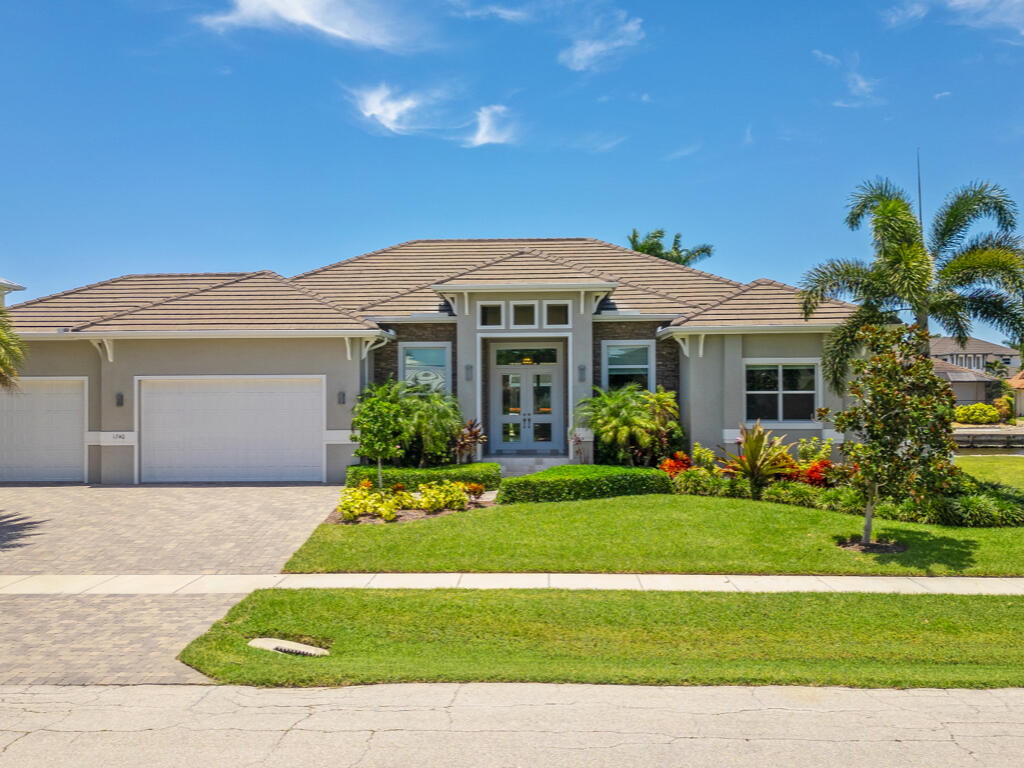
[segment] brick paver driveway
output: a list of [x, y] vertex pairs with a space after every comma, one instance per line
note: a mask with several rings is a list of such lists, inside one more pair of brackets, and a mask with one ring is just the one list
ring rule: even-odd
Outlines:
[[[117, 487], [0, 485], [0, 583], [4, 574], [275, 573], [329, 512], [338, 488], [322, 486], [159, 486]], [[0, 595], [0, 684], [58, 683], [62, 684], [203, 683], [208, 679], [174, 659], [178, 652], [242, 596], [222, 595], [113, 596], [77, 595]]]

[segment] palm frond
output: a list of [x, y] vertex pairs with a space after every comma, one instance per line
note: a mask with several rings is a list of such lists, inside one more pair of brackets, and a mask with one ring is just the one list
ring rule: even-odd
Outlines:
[[714, 253], [714, 245], [703, 243], [688, 249], [683, 249], [678, 263], [687, 266], [711, 257]]
[[862, 345], [856, 336], [865, 325], [878, 324], [892, 324], [897, 319], [890, 313], [881, 311], [871, 306], [862, 306], [841, 325], [832, 330], [825, 340], [823, 351], [823, 374], [826, 382], [832, 390], [838, 394], [844, 394], [851, 363]]
[[949, 289], [936, 294], [931, 301], [930, 315], [946, 333], [962, 345], [966, 343], [971, 333], [972, 325], [972, 318], [963, 296]]
[[1010, 234], [1016, 227], [1017, 206], [1003, 187], [989, 182], [977, 181], [966, 185], [948, 195], [933, 219], [929, 245], [934, 254], [941, 256], [959, 248], [971, 227], [980, 219], [989, 218], [994, 220], [1000, 232]]
[[980, 288], [962, 295], [965, 309], [972, 317], [987, 323], [1012, 337], [1024, 336], [1024, 301], [1019, 297], [1011, 297], [1002, 292], [987, 288]]
[[25, 345], [19, 336], [15, 334], [10, 324], [8, 312], [0, 306], [0, 390], [14, 391], [17, 387], [18, 370], [24, 365], [26, 352]]
[[997, 288], [1019, 296], [1024, 296], [1024, 257], [1018, 249], [998, 236], [977, 239], [947, 260], [937, 271], [937, 285], [941, 288], [964, 289], [972, 286]]
[[860, 184], [848, 200], [846, 222], [847, 226], [851, 229], [858, 229], [866, 217], [875, 213], [879, 206], [887, 202], [902, 201], [910, 208], [910, 202], [905, 191], [887, 179], [882, 177]]
[[862, 301], [872, 293], [871, 283], [873, 278], [871, 266], [859, 260], [833, 259], [824, 262], [805, 273], [799, 284], [802, 310], [805, 318], [809, 318], [822, 302], [828, 299], [838, 299]]

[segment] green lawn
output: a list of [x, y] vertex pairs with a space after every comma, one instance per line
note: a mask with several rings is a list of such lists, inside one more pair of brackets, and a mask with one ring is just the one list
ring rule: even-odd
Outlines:
[[[644, 684], [799, 684], [877, 687], [1024, 687], [1024, 597], [791, 593], [778, 594], [492, 590], [264, 590], [250, 595], [181, 653], [181, 660], [223, 683], [271, 686], [310, 686], [419, 681], [519, 681]], [[249, 648], [245, 642], [259, 635], [313, 642], [331, 650], [327, 658], [292, 657]]]
[[463, 512], [441, 518], [389, 525], [321, 525], [286, 564], [286, 572], [547, 572], [752, 573], [783, 574], [1024, 575], [1024, 528], [960, 528], [877, 521], [876, 536], [896, 539], [910, 548], [898, 555], [867, 555], [840, 549], [835, 542], [861, 532], [861, 518], [834, 512], [734, 499], [660, 495], [625, 497], [574, 502], [512, 505]]
[[1010, 455], [1006, 456], [996, 455], [957, 455], [956, 464], [966, 472], [981, 480], [999, 482], [1024, 488], [1024, 455]]

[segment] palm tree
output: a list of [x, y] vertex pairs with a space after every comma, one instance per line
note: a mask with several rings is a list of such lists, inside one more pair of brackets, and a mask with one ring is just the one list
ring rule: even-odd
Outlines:
[[[827, 299], [848, 299], [860, 304], [859, 309], [829, 335], [825, 347], [824, 372], [831, 387], [839, 393], [844, 387], [850, 361], [859, 346], [854, 337], [863, 325], [897, 322], [900, 313], [909, 313], [920, 328], [928, 329], [930, 319], [962, 344], [966, 342], [974, 321], [981, 320], [1017, 338], [1024, 330], [1024, 244], [1015, 234], [1017, 206], [1002, 187], [988, 182], [974, 182], [950, 193], [934, 216], [927, 241], [908, 195], [888, 180], [881, 178], [861, 184], [849, 199], [846, 223], [854, 231], [868, 218], [872, 232], [874, 252], [872, 260], [832, 259], [807, 272], [800, 283], [803, 315], [808, 318]], [[997, 230], [969, 237], [969, 230], [982, 219], [993, 219]]]
[[597, 442], [616, 448], [620, 459], [630, 466], [634, 466], [634, 451], [643, 451], [650, 447], [653, 441], [653, 434], [657, 428], [656, 418], [645, 401], [644, 392], [635, 384], [629, 384], [620, 388], [605, 390], [594, 386], [595, 395], [578, 403], [575, 416], [576, 426], [591, 429]]
[[1006, 378], [1009, 371], [1008, 365], [1000, 359], [996, 358], [987, 362], [985, 365], [985, 370], [991, 375], [1001, 378]]
[[634, 228], [628, 238], [632, 250], [655, 256], [681, 265], [688, 266], [712, 256], [714, 251], [714, 246], [705, 243], [686, 249], [681, 247], [681, 235], [677, 232], [673, 239], [671, 249], [666, 251], [663, 241], [666, 233], [664, 229], [657, 229], [647, 233], [642, 239], [639, 234], [638, 230]]
[[0, 390], [14, 391], [17, 387], [18, 370], [24, 362], [25, 356], [25, 347], [20, 337], [16, 335], [11, 327], [8, 314], [4, 308], [0, 306]]

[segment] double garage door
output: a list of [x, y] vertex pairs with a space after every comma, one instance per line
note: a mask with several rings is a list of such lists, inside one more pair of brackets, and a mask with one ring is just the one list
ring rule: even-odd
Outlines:
[[[140, 379], [137, 436], [138, 476], [142, 482], [261, 481], [322, 481], [324, 477], [324, 391], [321, 377], [228, 377]], [[0, 394], [0, 481], [85, 481], [85, 382], [80, 380], [23, 379], [20, 394]]]

